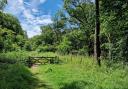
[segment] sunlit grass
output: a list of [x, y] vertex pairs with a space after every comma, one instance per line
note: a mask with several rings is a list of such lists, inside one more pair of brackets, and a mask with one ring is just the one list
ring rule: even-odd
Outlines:
[[[97, 61], [93, 59], [93, 57], [82, 56], [78, 55], [62, 55], [55, 53], [50, 52], [46, 53], [30, 52], [22, 51], [20, 52], [10, 52], [2, 54], [0, 54], [6, 56], [6, 58], [16, 59], [18, 60], [22, 59], [26, 59], [30, 56], [47, 56], [45, 57], [52, 56], [58, 56], [59, 58], [62, 62], [59, 64], [49, 64], [36, 66], [29, 69], [34, 75], [38, 80], [43, 82], [47, 85], [51, 86], [54, 89], [128, 89], [128, 67], [123, 65], [120, 63], [114, 63], [110, 65], [105, 65], [107, 64], [105, 60], [102, 60], [102, 65], [101, 67], [97, 66], [96, 62]], [[44, 88], [44, 86], [41, 86], [38, 88], [35, 89], [47, 89], [49, 88]], [[0, 83], [4, 83], [3, 81]], [[8, 83], [7, 80], [6, 82]], [[2, 57], [1, 55], [0, 57]], [[17, 68], [19, 68], [18, 66]], [[15, 81], [14, 79], [13, 81]], [[25, 87], [24, 89], [26, 89]], [[5, 74], [5, 71], [4, 72]], [[15, 73], [14, 74], [15, 76]]]
[[[54, 89], [128, 89], [128, 67], [122, 68], [124, 67], [120, 64], [113, 64], [113, 66], [111, 67], [107, 67], [105, 64], [103, 60], [102, 63], [102, 67], [98, 67], [95, 62], [95, 60], [91, 57], [70, 55], [58, 55], [61, 60], [63, 61], [63, 63], [58, 65], [42, 65], [36, 68], [36, 70], [33, 70], [32, 68], [33, 73], [35, 73], [38, 78], [44, 81], [47, 81], [48, 84], [52, 85]], [[48, 53], [48, 55], [52, 55], [53, 56], [57, 55], [57, 54]]]

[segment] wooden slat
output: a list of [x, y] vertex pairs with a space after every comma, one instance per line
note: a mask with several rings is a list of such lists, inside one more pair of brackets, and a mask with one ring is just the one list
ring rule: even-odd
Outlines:
[[[34, 64], [39, 64], [37, 63], [42, 64], [51, 63], [55, 63], [55, 60], [58, 60], [58, 57], [57, 56], [53, 57], [47, 57], [41, 56], [43, 57], [28, 57], [30, 58], [26, 61], [27, 63], [30, 67]], [[47, 60], [48, 61], [43, 61], [43, 60]], [[41, 62], [41, 60], [42, 60], [42, 61]]]
[[29, 57], [32, 58], [55, 58], [53, 57], [46, 57], [42, 56], [44, 57]]

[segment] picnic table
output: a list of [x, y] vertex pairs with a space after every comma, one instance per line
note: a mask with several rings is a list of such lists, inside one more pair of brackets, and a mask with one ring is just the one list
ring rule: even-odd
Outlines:
[[26, 62], [29, 67], [33, 66], [35, 63], [37, 65], [49, 63], [47, 64], [55, 64], [59, 62], [59, 57], [55, 56], [56, 57], [47, 57], [41, 56], [43, 57], [29, 57], [27, 61]]

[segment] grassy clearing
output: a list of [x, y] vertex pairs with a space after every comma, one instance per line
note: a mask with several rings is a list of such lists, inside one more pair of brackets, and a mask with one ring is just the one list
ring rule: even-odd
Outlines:
[[[103, 60], [102, 65], [102, 66], [100, 69], [97, 65], [96, 66], [94, 61], [92, 58], [81, 56], [77, 56], [67, 55], [65, 56], [59, 56], [62, 61], [63, 59], [63, 63], [58, 65], [44, 65], [40, 66], [35, 69], [32, 68], [32, 71], [38, 78], [39, 79], [43, 81], [46, 81], [49, 85], [53, 86], [53, 89], [128, 89], [128, 67], [125, 66], [125, 67], [120, 64], [114, 64], [110, 67], [106, 66]], [[58, 55], [56, 54], [48, 53], [47, 55]]]
[[9, 65], [5, 66], [6, 64], [0, 66], [0, 77], [1, 75], [0, 82], [0, 89], [128, 89], [128, 67], [126, 66], [124, 66], [120, 63], [117, 64], [117, 63], [110, 66], [106, 65], [105, 61], [103, 59], [102, 63], [102, 67], [100, 68], [96, 65], [95, 61], [90, 57], [83, 56], [63, 55], [59, 55], [56, 53], [50, 53], [52, 52], [47, 53], [27, 52], [11, 52], [9, 53], [3, 54], [6, 55], [6, 58], [17, 59], [17, 60], [21, 59], [25, 59], [29, 56], [59, 56], [60, 60], [62, 60], [62, 63], [60, 64], [55, 64], [51, 65], [51, 64], [37, 66], [30, 69], [25, 67], [22, 66], [24, 65], [19, 64]]

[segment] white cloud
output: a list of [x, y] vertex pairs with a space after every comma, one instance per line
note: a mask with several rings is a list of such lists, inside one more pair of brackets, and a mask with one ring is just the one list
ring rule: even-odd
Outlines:
[[16, 0], [20, 2], [19, 3], [23, 4], [23, 0]]
[[51, 24], [52, 23], [51, 16], [48, 14], [44, 15], [46, 14], [41, 14], [38, 9], [39, 9], [39, 5], [46, 2], [46, 0], [38, 0], [40, 1], [34, 0], [30, 0], [30, 2], [26, 2], [25, 0], [8, 0], [8, 4], [5, 10], [7, 12], [11, 13], [19, 18], [20, 21], [23, 29], [27, 31], [28, 36], [31, 37], [37, 35], [41, 33], [40, 26], [43, 25]]
[[39, 12], [39, 10], [34, 8], [33, 7], [32, 12], [37, 13]]
[[23, 11], [23, 14], [26, 19], [34, 19], [34, 15], [32, 15], [31, 11], [28, 9], [27, 9]]
[[46, 2], [46, 0], [40, 0], [40, 3], [42, 3]]
[[39, 19], [35, 20], [36, 23], [42, 25], [46, 25], [52, 23], [52, 20], [50, 19], [46, 19], [38, 20]]
[[8, 4], [5, 11], [11, 13], [13, 13], [15, 16], [20, 14], [25, 8], [24, 5], [23, 0], [15, 0], [17, 1], [13, 0], [8, 0]]
[[50, 15], [46, 15], [38, 16], [33, 15], [33, 13], [30, 9], [26, 9], [25, 11], [24, 9], [23, 15], [26, 20], [28, 24], [40, 25], [44, 25], [51, 24], [52, 23], [51, 16]]
[[21, 24], [23, 29], [26, 29], [27, 34], [29, 38], [33, 37], [33, 36], [41, 34], [41, 31], [39, 26], [35, 25], [30, 25], [28, 26], [27, 24], [23, 23]]

